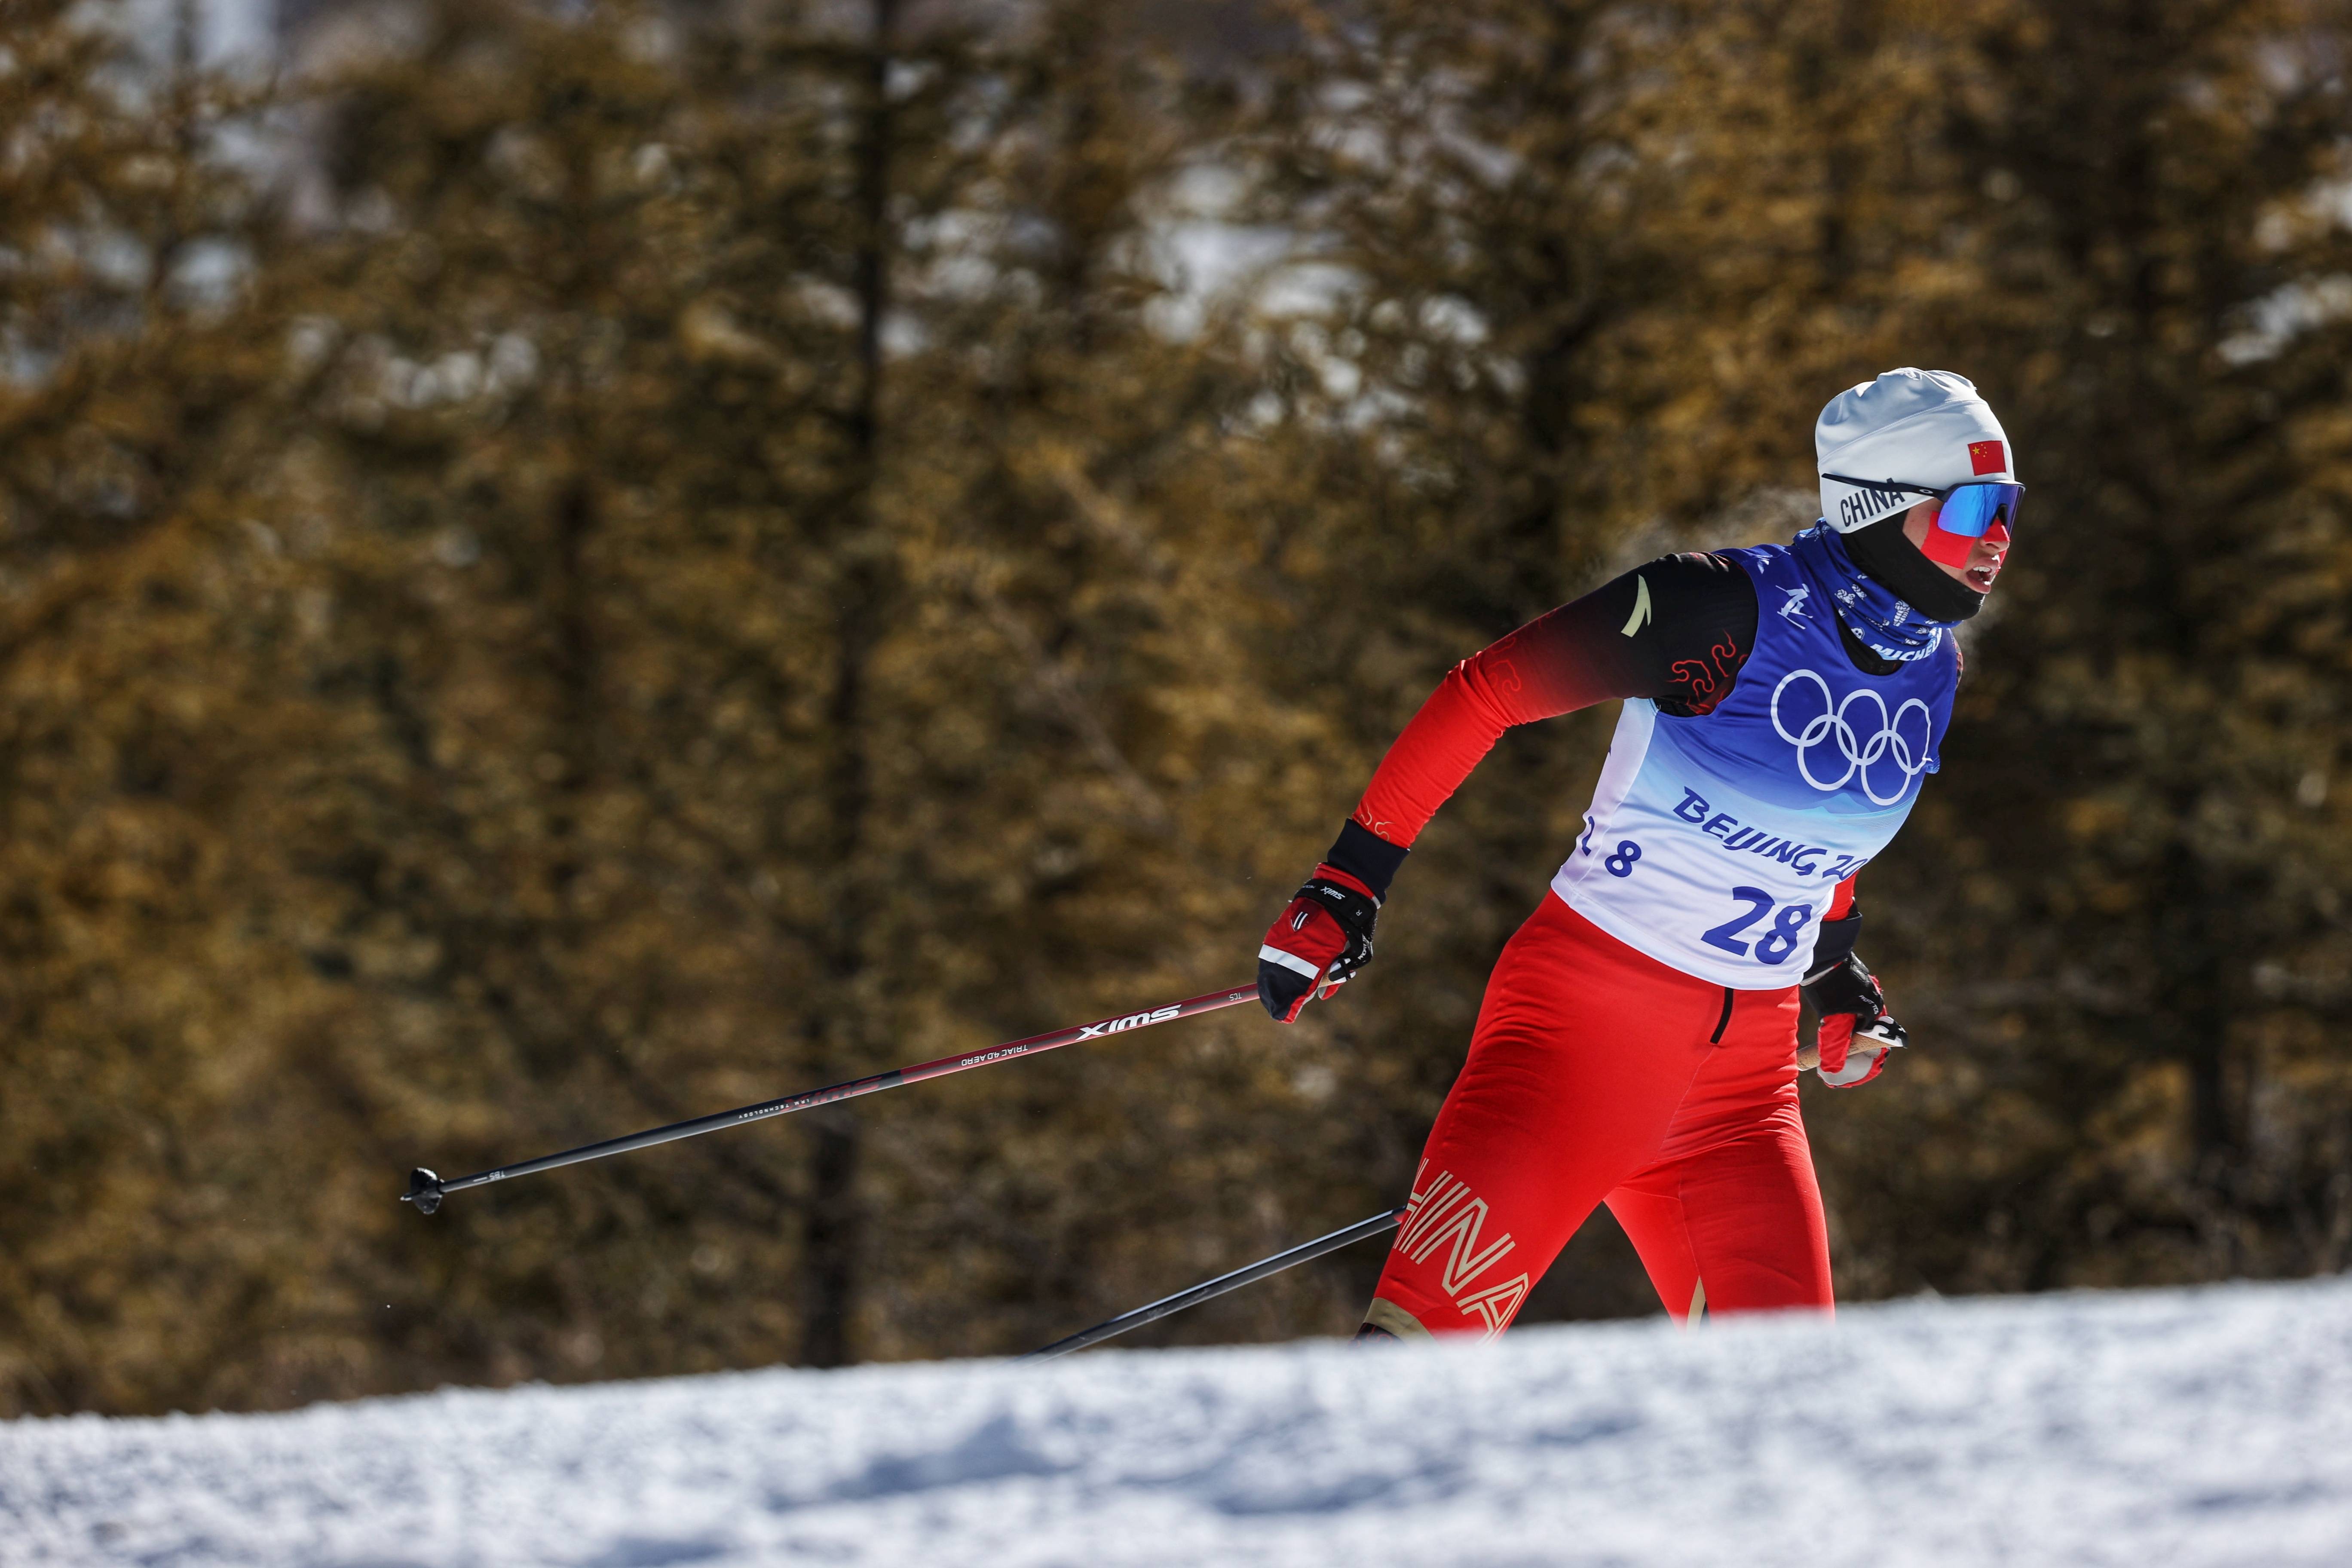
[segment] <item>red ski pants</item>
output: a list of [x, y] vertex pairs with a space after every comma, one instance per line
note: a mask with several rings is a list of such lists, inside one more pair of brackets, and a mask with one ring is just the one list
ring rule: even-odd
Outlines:
[[1796, 989], [1734, 992], [1669, 967], [1616, 941], [1550, 894], [1506, 946], [1488, 984], [1467, 1057], [1426, 1144], [1407, 1216], [1392, 1247], [1367, 1321], [1401, 1334], [1501, 1331], [1594, 1205], [1605, 1201], [1632, 1240], [1668, 1312], [1679, 1321], [1696, 1312], [1832, 1307], [1824, 1217], [1797, 1100]]

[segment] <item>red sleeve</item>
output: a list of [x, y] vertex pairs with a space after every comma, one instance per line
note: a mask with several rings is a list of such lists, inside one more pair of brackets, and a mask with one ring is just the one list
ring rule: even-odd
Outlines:
[[1404, 849], [1511, 725], [1549, 718], [1611, 699], [1637, 698], [1657, 700], [1663, 710], [1685, 714], [1706, 713], [1727, 694], [1755, 638], [1757, 599], [1745, 572], [1724, 557], [1688, 553], [1659, 558], [1532, 622], [1458, 665], [1447, 675], [1386, 753], [1350, 819], [1398, 850]]
[[1350, 817], [1391, 845], [1408, 848], [1430, 818], [1482, 760], [1507, 727], [1568, 712], [1600, 699], [1600, 694], [1586, 695], [1549, 663], [1534, 666], [1535, 679], [1513, 652], [1534, 626], [1514, 633], [1453, 668], [1389, 749]]
[[1823, 918], [1825, 921], [1843, 919], [1853, 912], [1856, 896], [1857, 874], [1839, 883], [1833, 893], [1832, 901]]

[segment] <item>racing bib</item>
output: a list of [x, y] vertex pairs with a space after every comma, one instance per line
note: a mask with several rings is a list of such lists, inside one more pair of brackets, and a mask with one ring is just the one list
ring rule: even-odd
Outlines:
[[1757, 641], [1728, 697], [1703, 717], [1664, 715], [1651, 700], [1627, 700], [1580, 837], [1551, 885], [1566, 902], [1611, 935], [1676, 969], [1735, 989], [1767, 990], [1795, 984], [1808, 972], [1819, 923], [1837, 886], [1883, 849], [1906, 820], [1948, 725], [1958, 660], [1948, 633], [1932, 654], [1881, 677], [1856, 669], [1841, 642], [1830, 584], [1781, 545], [1723, 552], [1748, 572], [1759, 602]]

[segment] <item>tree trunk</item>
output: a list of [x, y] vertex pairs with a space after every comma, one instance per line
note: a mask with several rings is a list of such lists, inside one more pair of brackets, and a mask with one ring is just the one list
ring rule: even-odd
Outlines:
[[[872, 45], [866, 69], [866, 131], [861, 142], [858, 194], [861, 238], [853, 283], [858, 300], [859, 394], [847, 419], [849, 462], [841, 531], [836, 535], [835, 678], [828, 710], [835, 747], [827, 785], [831, 847], [841, 869], [823, 944], [828, 981], [824, 1010], [809, 1022], [827, 1078], [844, 1076], [869, 1032], [866, 943], [877, 902], [865, 852], [872, 805], [869, 667], [889, 588], [889, 563], [877, 506], [882, 327], [889, 304], [888, 178], [892, 132], [887, 77], [898, 0], [873, 0]], [[861, 1219], [855, 1189], [861, 1132], [854, 1112], [843, 1111], [814, 1131], [803, 1238], [803, 1364], [828, 1368], [848, 1362]]]

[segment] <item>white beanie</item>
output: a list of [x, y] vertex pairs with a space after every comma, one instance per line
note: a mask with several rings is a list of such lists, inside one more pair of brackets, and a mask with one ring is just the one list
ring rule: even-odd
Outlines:
[[2015, 482], [2012, 454], [2003, 429], [1971, 382], [1953, 373], [1906, 367], [1887, 372], [1842, 393], [1829, 402], [1816, 422], [1816, 443], [1822, 516], [1836, 531], [1846, 533], [1903, 510], [1937, 492], [1974, 478]]

